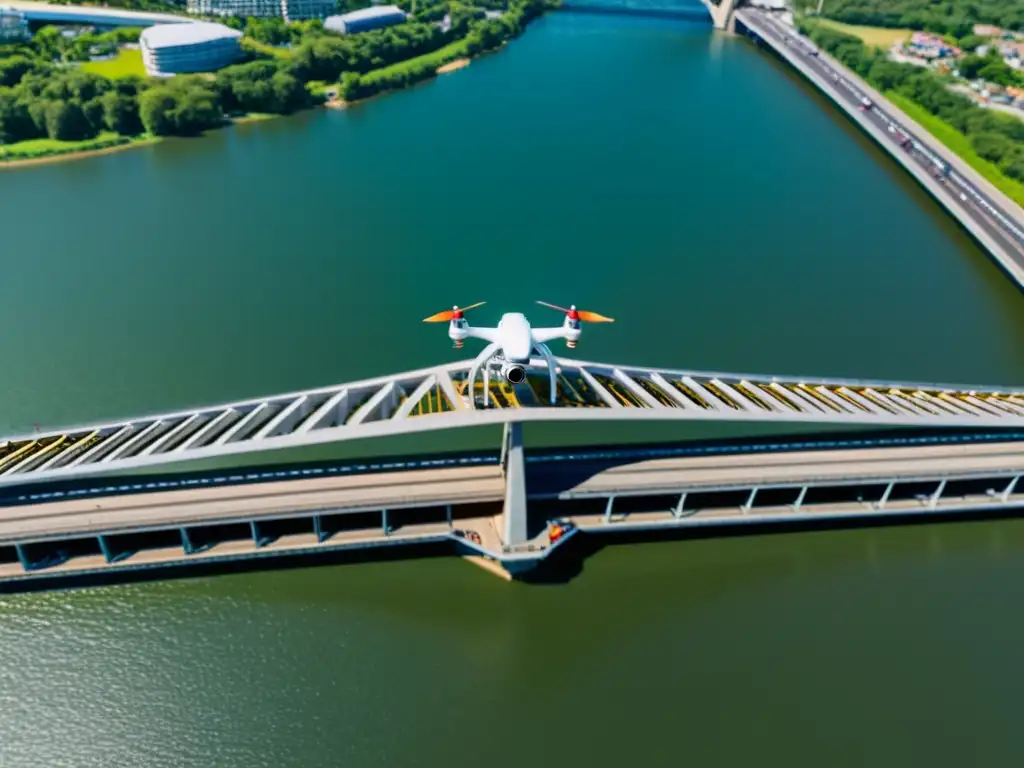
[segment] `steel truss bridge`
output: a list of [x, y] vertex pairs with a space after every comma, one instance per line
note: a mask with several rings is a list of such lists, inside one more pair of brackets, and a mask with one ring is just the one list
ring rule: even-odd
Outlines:
[[473, 360], [328, 387], [118, 421], [0, 439], [0, 486], [71, 478], [188, 461], [360, 439], [483, 425], [511, 425], [540, 421], [719, 421], [927, 427], [1024, 428], [1024, 389], [820, 379], [643, 368], [555, 358], [556, 398], [552, 406], [550, 370], [543, 359], [533, 360], [526, 382], [515, 386], [494, 378], [467, 385]]

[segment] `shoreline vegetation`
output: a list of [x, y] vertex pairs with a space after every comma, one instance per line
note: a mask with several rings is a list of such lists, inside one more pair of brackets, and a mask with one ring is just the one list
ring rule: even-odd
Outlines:
[[[321, 105], [339, 109], [387, 92], [400, 90], [469, 65], [474, 57], [499, 49], [521, 34], [532, 20], [559, 5], [559, 0], [468, 0], [472, 5], [452, 0], [420, 0], [406, 23], [345, 37], [327, 32], [320, 21], [286, 23], [280, 19], [228, 19], [229, 25], [243, 30], [244, 61], [214, 73], [176, 76], [170, 79], [138, 77], [134, 44], [142, 30], [119, 30], [101, 35], [85, 34], [67, 40], [53, 27], [44, 27], [27, 43], [0, 46], [0, 169], [80, 159], [153, 144], [171, 136], [198, 136], [222, 126], [260, 121]], [[108, 57], [100, 67], [90, 60], [99, 50]], [[398, 0], [409, 11], [414, 0]]]
[[[370, 101], [374, 98], [408, 88], [423, 82], [428, 82], [429, 78], [424, 80], [406, 85], [399, 88], [379, 91], [370, 95], [346, 100], [338, 96], [328, 100], [324, 103], [325, 107], [333, 109], [344, 109]], [[437, 76], [450, 73], [469, 66], [473, 60], [467, 58], [459, 58], [439, 66], [433, 73]]]
[[[48, 139], [34, 139], [10, 145], [0, 145], [0, 171], [10, 169], [84, 159], [142, 147], [152, 146], [163, 141], [164, 137], [145, 134], [133, 137], [114, 134], [101, 135], [94, 139], [81, 141], [56, 141]], [[261, 122], [279, 117], [282, 115], [262, 113], [252, 113], [225, 118], [225, 125], [240, 125]]]

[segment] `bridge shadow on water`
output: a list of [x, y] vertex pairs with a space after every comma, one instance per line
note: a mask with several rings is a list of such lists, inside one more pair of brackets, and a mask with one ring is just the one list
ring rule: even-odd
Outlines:
[[665, 528], [642, 531], [616, 531], [614, 536], [595, 534], [575, 536], [558, 549], [557, 556], [543, 561], [533, 570], [519, 575], [517, 580], [533, 586], [563, 586], [584, 574], [587, 560], [608, 548], [640, 544], [663, 544], [673, 542], [774, 536], [789, 533], [807, 533], [837, 531], [848, 531], [960, 523], [989, 523], [1004, 520], [1019, 520], [1021, 508], [1013, 505], [978, 510], [892, 513], [883, 518], [872, 517], [787, 521], [748, 521], [741, 525], [698, 526], [676, 529]]
[[680, 20], [689, 22], [703, 23], [710, 27], [713, 21], [708, 11], [702, 6], [691, 6], [674, 8], [668, 7], [661, 8], [645, 6], [635, 6], [624, 4], [604, 4], [597, 2], [576, 2], [572, 0], [563, 3], [558, 9], [565, 12], [585, 14], [640, 17], [660, 19]]

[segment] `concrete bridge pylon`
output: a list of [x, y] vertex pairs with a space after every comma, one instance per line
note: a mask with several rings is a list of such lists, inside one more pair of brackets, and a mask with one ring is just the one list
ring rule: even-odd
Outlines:
[[713, 26], [717, 29], [733, 32], [735, 29], [734, 12], [740, 4], [740, 0], [720, 0], [717, 5], [711, 0], [701, 0], [710, 13], [713, 22]]

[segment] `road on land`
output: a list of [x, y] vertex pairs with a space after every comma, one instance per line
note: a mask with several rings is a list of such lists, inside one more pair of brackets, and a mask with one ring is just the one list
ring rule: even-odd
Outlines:
[[[945, 185], [950, 192], [956, 205], [1010, 255], [1014, 257], [1019, 267], [1024, 270], [1024, 225], [966, 178], [952, 169], [913, 132], [889, 114], [876, 102], [871, 108], [863, 111], [868, 119], [898, 142], [909, 139], [908, 155], [923, 169]], [[743, 15], [755, 21], [764, 33], [771, 36], [778, 45], [787, 47], [801, 54], [805, 65], [825, 80], [836, 84], [835, 93], [851, 107], [860, 108], [867, 96], [857, 84], [851, 81], [846, 70], [836, 68], [816, 54], [816, 48], [793, 29], [784, 25], [765, 13], [751, 9], [743, 9]]]

